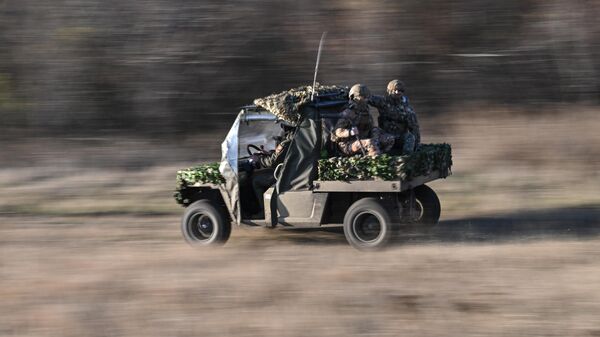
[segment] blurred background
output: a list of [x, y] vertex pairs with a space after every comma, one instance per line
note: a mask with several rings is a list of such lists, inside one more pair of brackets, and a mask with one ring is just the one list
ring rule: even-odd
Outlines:
[[[0, 0], [0, 315], [0, 336], [325, 336], [348, 335], [393, 336], [600, 336], [600, 263], [600, 117], [600, 2], [588, 0], [316, 1], [69, 0]], [[380, 95], [390, 79], [399, 78], [407, 84], [407, 94], [419, 117], [423, 143], [452, 143], [454, 163], [452, 177], [430, 183], [442, 201], [442, 222], [435, 228], [402, 231], [394, 248], [379, 254], [361, 254], [348, 247], [341, 231], [295, 231], [236, 228], [226, 248], [198, 252], [185, 245], [178, 228], [182, 210], [172, 198], [176, 170], [220, 159], [220, 143], [241, 107], [264, 95], [311, 83], [321, 32], [327, 31], [318, 79], [320, 83], [347, 85], [362, 82]]]
[[[321, 33], [328, 30], [319, 77], [321, 83], [351, 85], [356, 82], [366, 83], [376, 92], [382, 92], [389, 80], [398, 77], [405, 81], [414, 105], [429, 113], [443, 113], [454, 107], [473, 102], [514, 106], [565, 103], [597, 104], [600, 99], [600, 30], [596, 19], [600, 13], [598, 1], [483, 1], [465, 0], [443, 1], [299, 1], [174, 1], [148, 0], [129, 2], [106, 0], [71, 0], [44, 2], [29, 0], [1, 0], [0, 5], [0, 105], [2, 128], [26, 128], [35, 132], [82, 132], [95, 134], [120, 130], [169, 136], [196, 131], [199, 126], [226, 127], [239, 106], [252, 102], [253, 98], [312, 82], [317, 47]], [[545, 109], [531, 108], [531, 114], [543, 113]]]

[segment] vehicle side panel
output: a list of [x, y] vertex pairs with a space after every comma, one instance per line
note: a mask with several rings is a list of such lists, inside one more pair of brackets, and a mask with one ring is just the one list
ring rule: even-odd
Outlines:
[[231, 212], [232, 208], [230, 204], [230, 200], [227, 194], [227, 192], [223, 185], [212, 184], [210, 183], [203, 184], [196, 184], [189, 186], [190, 194], [190, 201], [188, 205], [198, 200], [205, 199], [209, 200], [213, 202], [223, 208], [226, 212], [229, 219], [230, 220], [234, 218]]
[[[328, 193], [314, 193], [311, 191], [288, 191], [278, 196], [278, 209], [279, 213], [278, 220], [279, 224], [286, 226], [301, 227], [320, 227], [323, 220], [324, 213], [329, 197]], [[272, 187], [265, 194], [265, 206], [270, 204], [273, 191]], [[270, 207], [265, 207], [265, 219], [271, 219]]]

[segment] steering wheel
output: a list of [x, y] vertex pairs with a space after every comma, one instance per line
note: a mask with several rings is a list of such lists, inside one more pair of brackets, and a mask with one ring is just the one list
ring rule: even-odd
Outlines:
[[269, 153], [269, 152], [264, 150], [256, 145], [252, 144], [248, 144], [246, 149], [249, 156], [258, 155], [268, 155]]

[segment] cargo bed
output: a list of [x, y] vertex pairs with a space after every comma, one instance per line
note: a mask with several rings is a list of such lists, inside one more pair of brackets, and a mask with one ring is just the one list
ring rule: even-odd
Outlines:
[[358, 191], [363, 192], [401, 192], [440, 178], [445, 178], [448, 174], [443, 174], [439, 171], [436, 170], [425, 176], [419, 176], [407, 181], [397, 180], [392, 181], [376, 180], [362, 180], [340, 181], [329, 181], [315, 180], [313, 183], [313, 192], [319, 193], [332, 192], [354, 192]]

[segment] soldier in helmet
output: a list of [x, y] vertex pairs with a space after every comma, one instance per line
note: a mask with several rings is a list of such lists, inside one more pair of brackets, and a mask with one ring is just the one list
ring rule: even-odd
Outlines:
[[337, 122], [332, 135], [332, 141], [336, 143], [340, 151], [346, 155], [365, 154], [371, 156], [379, 155], [383, 152], [387, 152], [394, 145], [394, 139], [391, 135], [384, 133], [381, 129], [374, 127], [373, 119], [369, 111], [368, 101], [370, 96], [370, 92], [368, 88], [361, 84], [356, 84], [349, 90], [349, 105], [341, 114], [340, 118]]
[[413, 153], [420, 143], [420, 133], [418, 121], [415, 112], [408, 102], [408, 98], [404, 95], [405, 89], [404, 83], [398, 80], [393, 80], [388, 83], [386, 94], [383, 96], [372, 95], [368, 103], [377, 108], [379, 112], [378, 125], [386, 132], [393, 135], [396, 140], [393, 151], [405, 155]]

